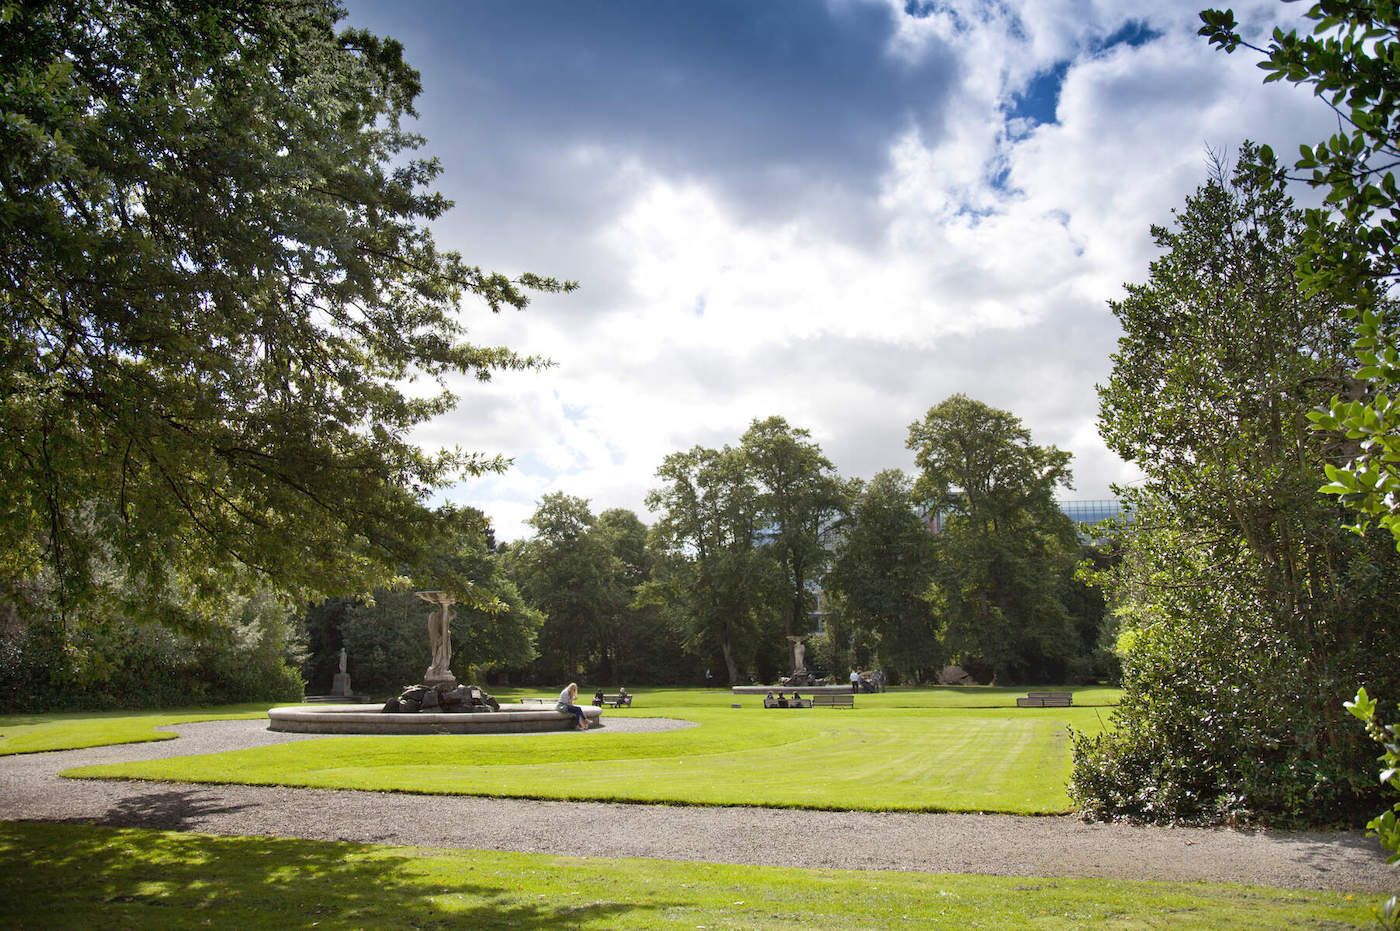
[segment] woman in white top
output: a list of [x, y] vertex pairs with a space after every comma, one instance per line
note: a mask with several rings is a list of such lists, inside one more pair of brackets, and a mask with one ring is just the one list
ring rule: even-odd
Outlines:
[[576, 728], [580, 730], [588, 730], [588, 723], [582, 709], [574, 703], [577, 695], [578, 687], [576, 683], [570, 682], [561, 692], [556, 705], [558, 710], [573, 714], [576, 720]]

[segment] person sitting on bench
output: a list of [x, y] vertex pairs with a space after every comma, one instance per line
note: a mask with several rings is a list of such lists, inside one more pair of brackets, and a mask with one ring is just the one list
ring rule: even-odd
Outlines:
[[601, 708], [604, 706], [605, 698], [603, 690], [600, 687], [595, 693], [592, 701], [593, 705]]
[[795, 690], [792, 697], [791, 707], [801, 708], [802, 699], [799, 693]]
[[788, 708], [789, 704], [784, 692], [779, 691], [778, 696], [778, 707], [783, 708]]

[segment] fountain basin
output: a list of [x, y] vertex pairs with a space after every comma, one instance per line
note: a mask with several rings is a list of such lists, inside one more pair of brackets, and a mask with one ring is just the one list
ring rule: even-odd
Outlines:
[[[568, 730], [574, 727], [574, 716], [549, 706], [512, 704], [502, 704], [499, 711], [466, 713], [419, 712], [415, 713], [384, 713], [367, 709], [364, 705], [341, 705], [311, 707], [279, 707], [268, 710], [269, 731], [330, 734], [440, 734], [519, 733]], [[603, 709], [587, 705], [581, 707], [591, 726], [599, 723]]]

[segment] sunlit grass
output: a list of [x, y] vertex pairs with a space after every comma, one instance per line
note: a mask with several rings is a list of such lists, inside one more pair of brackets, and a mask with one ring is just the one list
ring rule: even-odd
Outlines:
[[[857, 810], [974, 811], [1045, 815], [1071, 810], [1065, 787], [1070, 769], [1068, 726], [1093, 734], [1103, 727], [1108, 713], [1100, 708], [1037, 709], [947, 706], [951, 697], [967, 702], [966, 690], [909, 691], [858, 697], [856, 709], [764, 710], [759, 697], [681, 689], [640, 691], [634, 709], [606, 712], [607, 716], [667, 716], [696, 723], [697, 727], [654, 733], [567, 732], [525, 735], [454, 735], [324, 738], [216, 754], [78, 768], [65, 776], [274, 785], [448, 794], [709, 805], [738, 805]], [[1014, 704], [1017, 689], [1007, 694], [971, 693], [977, 700]]]
[[75, 749], [97, 746], [174, 739], [177, 734], [155, 730], [160, 726], [201, 721], [264, 717], [270, 705], [266, 702], [194, 709], [180, 709], [143, 712], [123, 711], [101, 712], [74, 712], [0, 716], [0, 755]]
[[614, 860], [474, 850], [437, 850], [253, 837], [229, 837], [64, 824], [0, 824], [0, 928], [69, 928], [93, 924], [124, 928], [234, 927], [244, 929], [407, 927], [507, 929], [580, 928], [1047, 928], [1314, 928], [1367, 925], [1378, 897], [1233, 885], [979, 876], [750, 866], [639, 859]]
[[[990, 686], [893, 688], [884, 693], [856, 695], [855, 701], [858, 708], [1016, 708], [1016, 697], [1024, 696], [1028, 690], [1047, 689], [1073, 692], [1075, 707], [1113, 707], [1121, 699], [1122, 689], [1105, 686], [1049, 686], [994, 687]], [[653, 714], [659, 708], [728, 707], [734, 703], [749, 705], [761, 702], [761, 695], [735, 695], [727, 688], [702, 689], [685, 687], [647, 687], [637, 690], [632, 713], [645, 714], [649, 709]], [[555, 698], [557, 691], [527, 688], [492, 689], [492, 693], [503, 701], [527, 697]], [[580, 698], [588, 701], [597, 687], [593, 684], [580, 683]], [[610, 686], [603, 690], [612, 695], [617, 688]]]

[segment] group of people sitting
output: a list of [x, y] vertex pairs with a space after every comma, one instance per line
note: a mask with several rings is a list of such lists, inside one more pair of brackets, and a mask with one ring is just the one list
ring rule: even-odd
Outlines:
[[[631, 697], [625, 687], [621, 687], [617, 696], [612, 701], [615, 707], [630, 706], [631, 702]], [[601, 708], [609, 699], [600, 687], [595, 693], [592, 701], [593, 705]]]
[[798, 690], [793, 691], [791, 698], [787, 697], [784, 691], [778, 691], [776, 696], [771, 689], [765, 696], [764, 703], [764, 708], [797, 708], [808, 707], [809, 699], [803, 699]]

